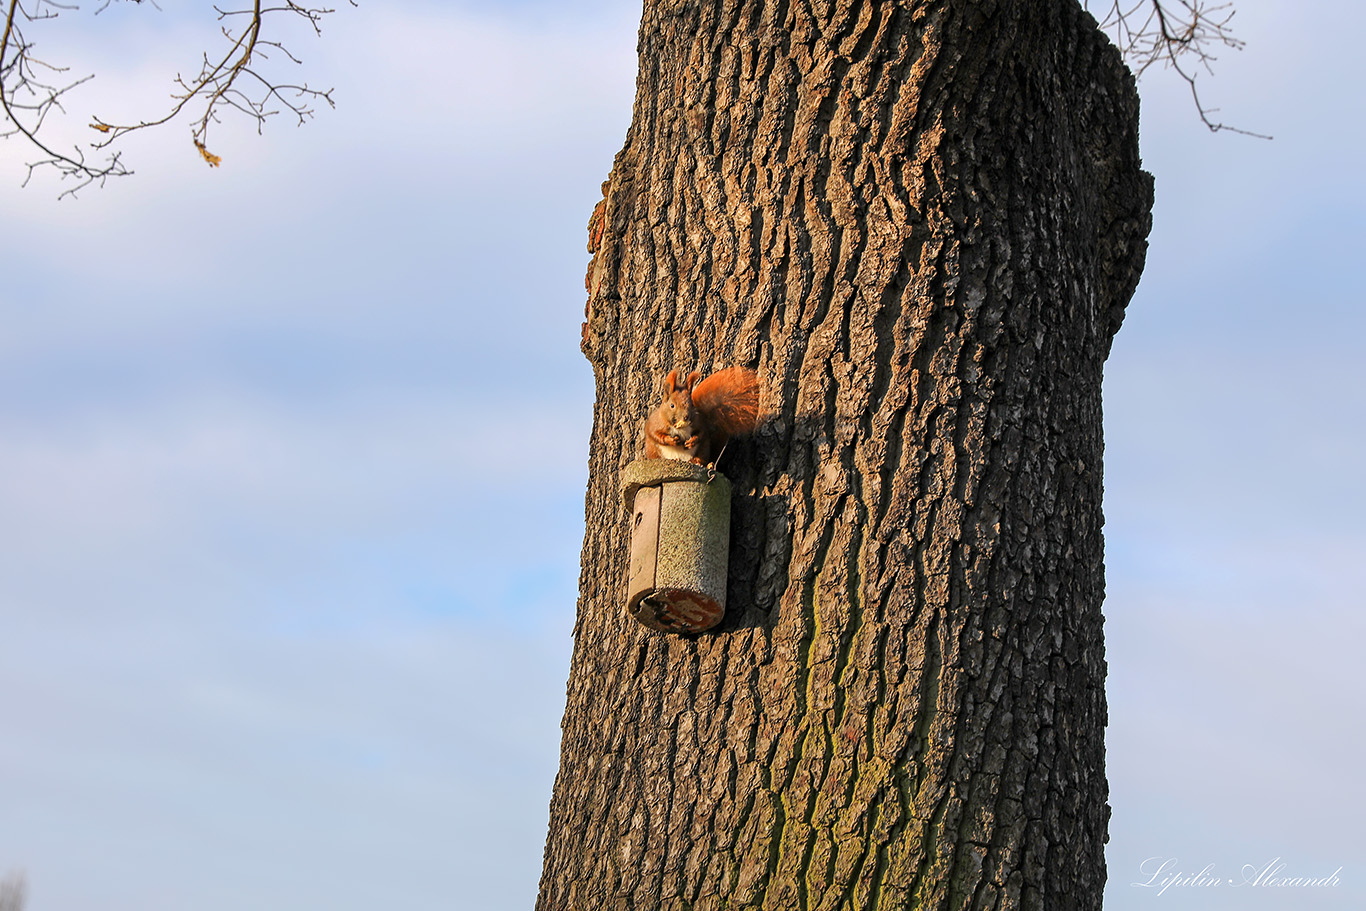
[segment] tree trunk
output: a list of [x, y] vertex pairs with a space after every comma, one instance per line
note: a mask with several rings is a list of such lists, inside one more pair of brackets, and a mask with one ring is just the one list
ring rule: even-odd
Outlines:
[[[644, 0], [635, 117], [596, 214], [584, 346], [598, 382], [576, 640], [538, 909], [1097, 909], [1102, 901], [1106, 828], [1100, 395], [1103, 363], [1143, 266], [1152, 184], [1139, 165], [1134, 80], [1077, 0]], [[641, 451], [641, 427], [667, 370], [734, 365], [758, 369], [768, 418], [751, 441], [731, 444], [722, 467], [735, 483], [728, 616], [716, 630], [697, 635], [651, 633], [624, 612], [629, 537], [618, 474]]]

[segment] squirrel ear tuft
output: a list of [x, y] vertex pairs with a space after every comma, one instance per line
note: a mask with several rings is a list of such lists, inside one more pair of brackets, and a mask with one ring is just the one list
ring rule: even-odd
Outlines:
[[665, 378], [664, 387], [666, 393], [670, 393], [674, 391], [678, 388], [677, 378], [678, 372], [677, 370], [671, 370]]
[[698, 371], [693, 371], [688, 376], [686, 385], [689, 390], [696, 384], [701, 377], [701, 373]]

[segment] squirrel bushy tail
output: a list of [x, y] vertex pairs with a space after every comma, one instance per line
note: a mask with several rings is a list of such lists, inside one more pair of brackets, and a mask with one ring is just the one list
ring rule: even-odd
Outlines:
[[728, 437], [752, 433], [760, 423], [758, 375], [751, 369], [736, 366], [719, 371], [702, 380], [692, 387], [691, 397], [696, 408], [705, 415], [713, 431], [722, 436], [721, 443]]

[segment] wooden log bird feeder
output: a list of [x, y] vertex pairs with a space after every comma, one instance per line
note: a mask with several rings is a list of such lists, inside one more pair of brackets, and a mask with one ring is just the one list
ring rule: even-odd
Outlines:
[[731, 485], [724, 476], [705, 467], [673, 459], [641, 459], [628, 464], [622, 476], [625, 505], [632, 518], [627, 603], [629, 615], [651, 629], [664, 632], [700, 632], [715, 626], [724, 616], [728, 568]]

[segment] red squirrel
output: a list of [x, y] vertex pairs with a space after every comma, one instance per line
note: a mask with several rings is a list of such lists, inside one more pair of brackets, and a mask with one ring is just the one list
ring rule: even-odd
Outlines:
[[680, 383], [678, 370], [671, 371], [665, 379], [663, 402], [645, 421], [645, 457], [675, 459], [707, 466], [719, 457], [729, 438], [754, 432], [759, 422], [758, 378], [754, 371], [743, 367], [732, 367], [717, 372], [699, 382], [700, 372], [692, 372]]

